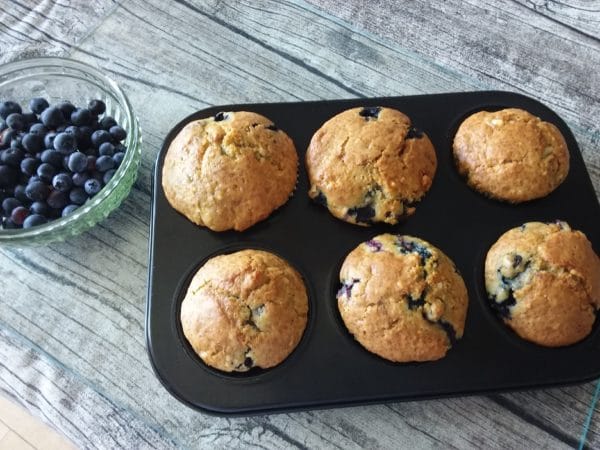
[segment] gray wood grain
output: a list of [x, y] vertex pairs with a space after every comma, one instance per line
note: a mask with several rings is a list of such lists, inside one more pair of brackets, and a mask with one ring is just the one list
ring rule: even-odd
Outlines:
[[[600, 185], [598, 106], [597, 72], [582, 75], [599, 64], [596, 17], [576, 12], [555, 2], [513, 4], [496, 3], [482, 7], [474, 2], [412, 2], [409, 9], [387, 1], [371, 2], [368, 11], [359, 0], [342, 3], [317, 1], [322, 10], [301, 1], [216, 1], [160, 0], [40, 2], [20, 0], [7, 12], [7, 1], [0, 0], [0, 57], [3, 61], [36, 54], [65, 54], [101, 68], [118, 81], [127, 92], [141, 121], [144, 137], [142, 168], [133, 192], [120, 209], [93, 230], [70, 241], [42, 248], [0, 249], [0, 388], [39, 414], [82, 447], [213, 447], [418, 448], [444, 447], [471, 448], [560, 448], [577, 445], [594, 384], [527, 392], [233, 419], [216, 418], [193, 412], [173, 399], [154, 377], [145, 350], [144, 329], [151, 167], [165, 135], [175, 123], [191, 112], [213, 104], [409, 94], [492, 88], [521, 90], [549, 104], [570, 123], [581, 146], [598, 192]], [[600, 447], [600, 424], [593, 422], [588, 445]], [[544, 47], [544, 57], [534, 54], [533, 47]], [[564, 71], [564, 55], [572, 69]], [[512, 52], [526, 56], [521, 63]]]

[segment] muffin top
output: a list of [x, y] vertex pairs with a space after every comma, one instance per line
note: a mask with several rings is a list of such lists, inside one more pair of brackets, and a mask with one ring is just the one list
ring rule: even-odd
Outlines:
[[565, 140], [556, 126], [520, 109], [512, 108], [494, 112], [480, 111], [468, 117], [460, 126], [454, 138], [453, 147], [455, 161], [460, 174], [464, 176], [471, 187], [491, 197], [513, 203], [518, 203], [546, 196], [563, 182], [569, 172], [569, 153]]
[[485, 282], [491, 305], [509, 326], [521, 337], [538, 344], [551, 347], [568, 345], [579, 341], [589, 334], [595, 319], [596, 311], [600, 306], [600, 260], [593, 250], [591, 244], [583, 233], [571, 229], [567, 223], [558, 221], [554, 223], [531, 222], [510, 230], [503, 234], [489, 250], [485, 264]]
[[285, 203], [296, 185], [298, 158], [294, 144], [287, 134], [276, 128], [270, 120], [256, 113], [242, 111], [219, 113], [213, 117], [191, 122], [182, 129], [171, 143], [165, 156], [162, 173], [162, 183], [165, 195], [172, 207], [196, 224], [218, 231], [231, 229], [242, 231], [269, 216], [271, 212]]
[[415, 212], [413, 205], [429, 190], [437, 167], [436, 153], [430, 140], [423, 132], [412, 127], [410, 119], [404, 114], [391, 108], [375, 107], [359, 108], [344, 111], [327, 121], [312, 137], [306, 156], [306, 162], [310, 185], [309, 196], [318, 202], [324, 204], [335, 217], [354, 224], [367, 225], [377, 222], [396, 224], [398, 220]]
[[438, 249], [427, 242], [414, 237], [383, 234], [357, 246], [346, 258], [340, 272], [341, 287], [337, 295], [339, 312], [348, 330], [367, 350], [389, 360], [400, 362], [436, 360], [443, 357], [456, 340], [462, 337], [467, 313], [468, 297], [464, 282], [451, 260]]
[[257, 250], [243, 250], [234, 253], [212, 257], [194, 275], [181, 306], [180, 318], [184, 335], [196, 353], [206, 364], [226, 372], [244, 372], [253, 367], [270, 368], [282, 362], [299, 343], [307, 323], [308, 301], [306, 289], [301, 277], [286, 261], [268, 252]]

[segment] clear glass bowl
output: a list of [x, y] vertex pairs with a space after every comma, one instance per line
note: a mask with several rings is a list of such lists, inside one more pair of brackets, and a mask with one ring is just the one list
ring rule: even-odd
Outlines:
[[137, 176], [141, 153], [141, 132], [138, 121], [126, 96], [117, 84], [98, 70], [84, 63], [64, 58], [50, 57], [43, 57], [13, 62], [0, 66], [0, 101], [10, 100], [18, 102], [25, 110], [30, 99], [34, 97], [44, 97], [52, 104], [62, 100], [68, 100], [78, 107], [86, 105], [92, 99], [102, 99], [106, 104], [106, 114], [112, 116], [127, 132], [125, 157], [115, 174], [106, 186], [96, 195], [69, 215], [29, 229], [0, 229], [0, 246], [12, 245], [17, 246], [46, 243], [63, 240], [86, 231], [108, 216], [127, 197]]

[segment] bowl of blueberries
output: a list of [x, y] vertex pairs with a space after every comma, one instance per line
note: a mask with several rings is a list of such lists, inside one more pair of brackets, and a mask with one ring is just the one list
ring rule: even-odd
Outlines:
[[129, 100], [117, 84], [98, 70], [84, 63], [64, 58], [44, 57], [7, 63], [0, 68], [0, 245], [44, 244], [65, 239], [87, 230], [109, 215], [129, 193], [137, 175], [141, 152], [141, 132]]

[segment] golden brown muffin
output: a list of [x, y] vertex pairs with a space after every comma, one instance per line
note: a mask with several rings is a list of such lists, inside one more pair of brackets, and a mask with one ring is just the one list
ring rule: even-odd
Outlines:
[[569, 345], [579, 341], [590, 333], [600, 301], [600, 260], [593, 250], [591, 244], [583, 233], [572, 230], [566, 222], [549, 223], [531, 222], [510, 230], [503, 234], [488, 252], [485, 264], [485, 282], [491, 305], [505, 322], [522, 338], [541, 345], [552, 347]]
[[390, 108], [370, 107], [366, 108], [354, 108], [343, 112], [328, 120], [312, 137], [306, 156], [306, 163], [310, 185], [309, 196], [319, 203], [324, 204], [335, 217], [354, 224], [367, 225], [377, 222], [396, 224], [398, 220], [415, 212], [413, 204], [422, 198], [431, 186], [437, 165], [436, 153], [430, 140], [423, 132], [412, 127], [410, 119], [399, 111]]
[[467, 183], [476, 190], [491, 197], [513, 203], [518, 203], [546, 196], [563, 182], [569, 172], [569, 153], [565, 140], [556, 126], [520, 109], [511, 108], [493, 112], [481, 111], [470, 116], [461, 124], [455, 136], [453, 144], [454, 157], [459, 173], [466, 177]]
[[285, 203], [294, 189], [297, 178], [298, 157], [292, 140], [281, 130], [277, 129], [269, 119], [253, 112], [225, 112], [206, 119], [194, 121], [186, 125], [171, 143], [164, 160], [162, 175], [162, 183], [165, 195], [171, 206], [197, 225], [205, 226], [215, 231], [222, 231], [230, 229], [241, 231], [266, 218], [273, 211]]
[[357, 246], [346, 258], [340, 272], [342, 286], [337, 295], [339, 311], [348, 331], [368, 350], [388, 360], [400, 362], [436, 360], [444, 357], [449, 348], [463, 335], [468, 303], [468, 294], [463, 280], [450, 259], [438, 249], [427, 242], [414, 237], [383, 234]]
[[301, 338], [307, 323], [308, 300], [305, 286], [300, 275], [284, 260], [268, 252], [257, 250], [243, 250], [235, 253], [213, 257], [204, 264], [193, 277], [182, 304], [180, 317], [184, 335], [194, 350], [205, 363], [215, 368], [228, 372], [236, 371], [243, 372], [253, 367], [270, 368], [280, 363], [294, 350]]

